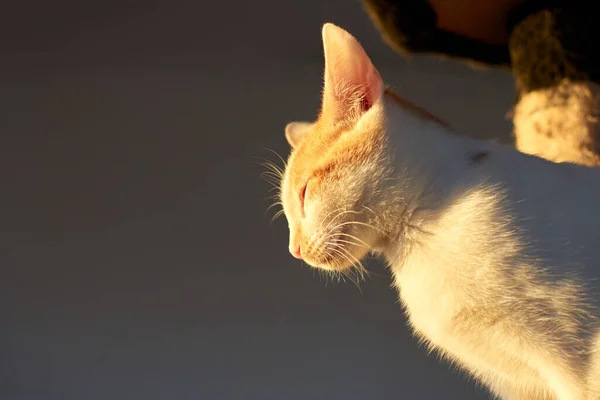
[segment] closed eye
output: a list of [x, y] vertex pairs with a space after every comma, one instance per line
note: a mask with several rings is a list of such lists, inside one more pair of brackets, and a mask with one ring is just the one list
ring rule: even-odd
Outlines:
[[305, 196], [306, 196], [307, 185], [306, 183], [300, 193], [300, 202], [302, 213], [304, 213]]

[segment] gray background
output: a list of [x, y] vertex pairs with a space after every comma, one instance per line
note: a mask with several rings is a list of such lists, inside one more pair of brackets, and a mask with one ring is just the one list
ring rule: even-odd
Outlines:
[[277, 160], [266, 148], [288, 155], [282, 127], [290, 120], [313, 118], [318, 111], [322, 70], [321, 23], [336, 22], [359, 38], [387, 81], [403, 95], [443, 117], [465, 134], [506, 139], [512, 127], [503, 117], [514, 101], [512, 76], [430, 57], [402, 58], [384, 44], [357, 0], [251, 1], [175, 1], [105, 2], [43, 1], [10, 2], [0, 9], [0, 227], [0, 398], [5, 400], [212, 399], [486, 399], [485, 393], [411, 339], [385, 267], [369, 260], [372, 278], [361, 285], [362, 293], [352, 284], [327, 282], [288, 254], [285, 217], [269, 226], [269, 185], [261, 179], [256, 157]]

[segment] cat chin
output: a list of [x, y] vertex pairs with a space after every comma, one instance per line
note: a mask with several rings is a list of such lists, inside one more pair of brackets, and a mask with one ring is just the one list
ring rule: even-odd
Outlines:
[[373, 244], [377, 242], [377, 238], [373, 232], [365, 231], [361, 229], [355, 230], [350, 229], [350, 225], [346, 221], [341, 229], [333, 232], [329, 232], [325, 237], [333, 237], [334, 240], [318, 241], [316, 245], [308, 246], [307, 251], [302, 254], [306, 263], [312, 267], [328, 271], [337, 272], [348, 270], [360, 264], [360, 260], [373, 250]]
[[[337, 272], [348, 270], [356, 266], [362, 258], [368, 254], [368, 251], [363, 251], [360, 249], [345, 248], [345, 250], [352, 255], [351, 259], [356, 261], [354, 264], [344, 257], [335, 256], [330, 254], [323, 255], [320, 259], [310, 260], [305, 258], [304, 261], [312, 267], [326, 271]], [[356, 254], [359, 249], [361, 254]]]

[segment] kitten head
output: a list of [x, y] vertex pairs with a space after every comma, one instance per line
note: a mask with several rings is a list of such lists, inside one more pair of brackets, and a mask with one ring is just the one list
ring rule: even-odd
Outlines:
[[309, 265], [330, 270], [343, 270], [353, 265], [370, 250], [378, 246], [383, 238], [377, 218], [385, 201], [381, 185], [389, 172], [383, 109], [384, 84], [380, 75], [357, 40], [346, 31], [332, 24], [325, 24], [322, 31], [325, 59], [325, 76], [321, 112], [316, 122], [293, 122], [286, 125], [285, 134], [292, 149], [282, 181], [281, 194], [283, 206], [290, 230], [289, 250], [295, 257], [304, 259]]

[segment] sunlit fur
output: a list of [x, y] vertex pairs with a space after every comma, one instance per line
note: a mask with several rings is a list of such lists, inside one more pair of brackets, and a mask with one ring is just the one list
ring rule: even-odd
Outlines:
[[[600, 328], [597, 304], [592, 300], [598, 296], [600, 225], [600, 171], [570, 164], [556, 164], [518, 152], [510, 147], [454, 136], [438, 119], [383, 88], [378, 74], [354, 38], [340, 28], [327, 24], [324, 28], [326, 74], [323, 105], [319, 119], [303, 132], [287, 132], [293, 148], [282, 177], [281, 199], [290, 230], [290, 248], [300, 245], [305, 262], [314, 267], [332, 271], [348, 270], [369, 252], [382, 254], [387, 259], [410, 325], [418, 339], [488, 387], [494, 395], [507, 399], [589, 400], [600, 398]], [[298, 197], [307, 181], [308, 185], [303, 211]], [[488, 156], [480, 162], [471, 155], [484, 151]], [[348, 82], [346, 93], [331, 82]]]

